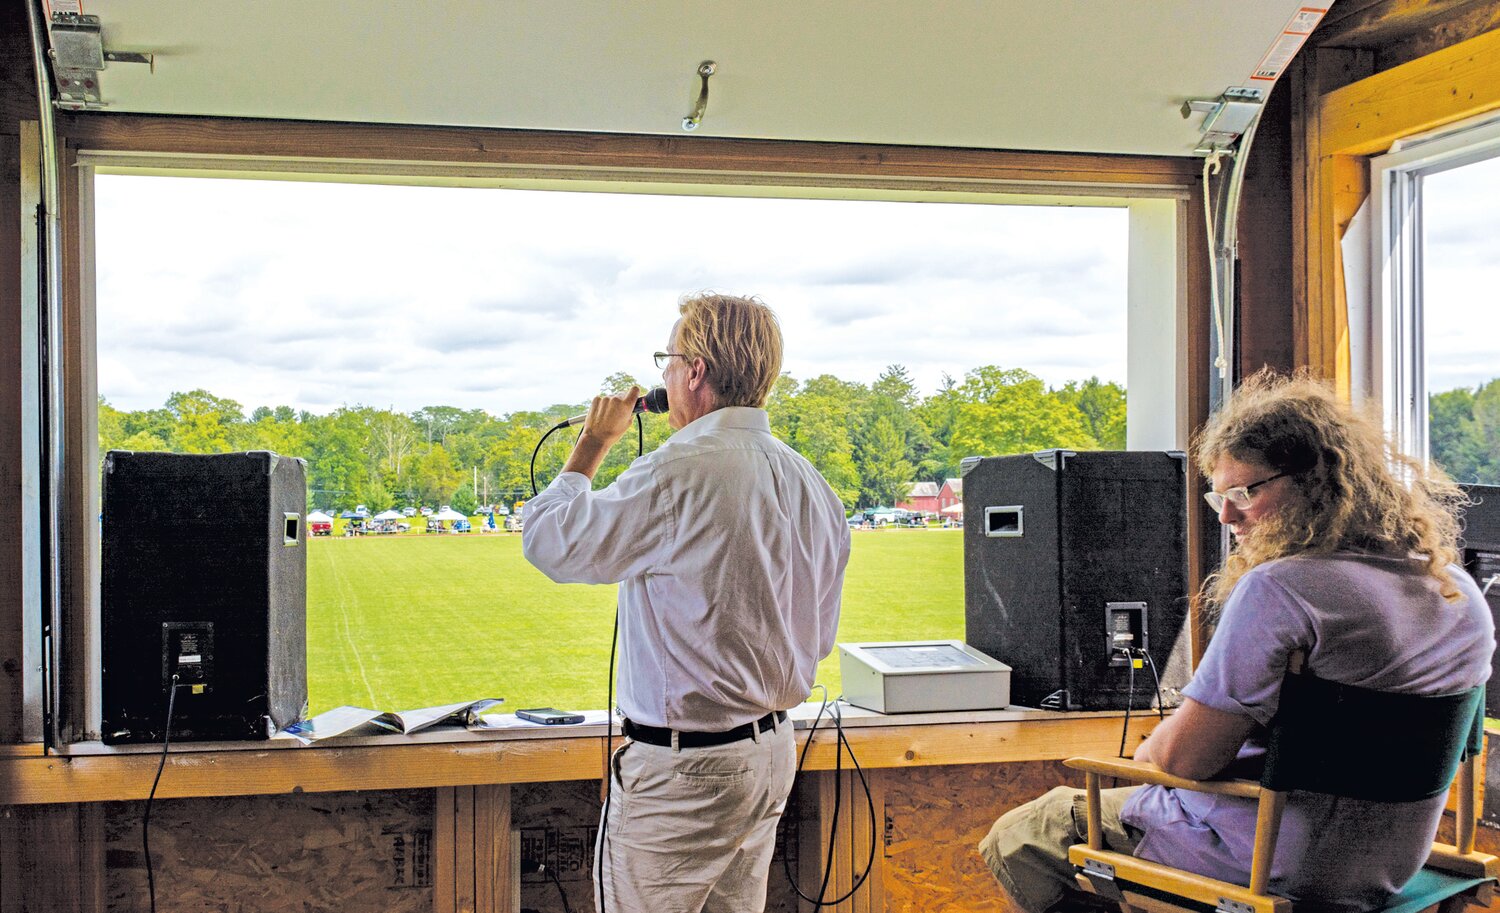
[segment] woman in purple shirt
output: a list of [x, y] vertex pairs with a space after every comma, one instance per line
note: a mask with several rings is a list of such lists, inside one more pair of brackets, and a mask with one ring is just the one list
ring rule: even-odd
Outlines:
[[[1186, 779], [1220, 776], [1234, 762], [1236, 774], [1257, 776], [1265, 728], [1275, 715], [1289, 655], [1301, 651], [1308, 674], [1377, 691], [1432, 695], [1460, 692], [1486, 681], [1495, 644], [1491, 614], [1473, 581], [1455, 564], [1459, 491], [1443, 474], [1393, 450], [1376, 420], [1347, 408], [1326, 385], [1306, 378], [1282, 379], [1264, 372], [1248, 379], [1204, 429], [1195, 447], [1197, 462], [1214, 489], [1205, 495], [1236, 542], [1223, 568], [1205, 583], [1205, 605], [1218, 626], [1178, 709], [1134, 754]], [[1271, 892], [1333, 910], [1377, 907], [1419, 869], [1430, 847], [1447, 795], [1410, 803], [1384, 803], [1295, 791], [1288, 800], [1272, 872]], [[1105, 833], [1111, 848], [1242, 885], [1248, 879], [1256, 813], [1253, 801], [1150, 786], [1105, 791]], [[1074, 902], [1067, 846], [1083, 841], [1081, 791], [1061, 788], [1000, 818], [979, 849], [1016, 903], [1033, 913]]]

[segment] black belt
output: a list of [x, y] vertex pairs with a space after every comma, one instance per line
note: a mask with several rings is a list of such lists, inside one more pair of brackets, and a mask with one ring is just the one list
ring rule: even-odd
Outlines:
[[[677, 731], [677, 746], [681, 748], [706, 747], [731, 743], [752, 737], [756, 727], [761, 733], [786, 721], [787, 715], [785, 710], [767, 714], [753, 723], [746, 723], [728, 730], [717, 732]], [[669, 728], [641, 725], [626, 719], [623, 724], [624, 734], [632, 740], [663, 747], [672, 747], [673, 730]]]

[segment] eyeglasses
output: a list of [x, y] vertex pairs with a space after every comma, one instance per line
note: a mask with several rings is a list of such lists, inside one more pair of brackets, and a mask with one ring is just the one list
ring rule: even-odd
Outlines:
[[1224, 492], [1210, 491], [1205, 493], [1204, 497], [1206, 501], [1216, 513], [1221, 512], [1226, 502], [1232, 505], [1239, 510], [1244, 510], [1250, 507], [1252, 500], [1252, 494], [1255, 489], [1277, 479], [1290, 475], [1288, 472], [1282, 472], [1245, 486], [1239, 486], [1228, 489]]
[[664, 370], [668, 363], [668, 359], [675, 357], [686, 358], [690, 357], [681, 353], [673, 353], [657, 351], [653, 355], [656, 367], [660, 370]]

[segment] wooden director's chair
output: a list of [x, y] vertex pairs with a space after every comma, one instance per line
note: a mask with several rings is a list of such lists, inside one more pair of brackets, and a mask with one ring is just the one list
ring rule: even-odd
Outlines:
[[[1477, 810], [1475, 798], [1483, 735], [1483, 686], [1457, 695], [1429, 697], [1388, 693], [1342, 685], [1303, 674], [1287, 674], [1278, 713], [1271, 726], [1264, 772], [1259, 783], [1248, 780], [1197, 781], [1174, 777], [1149, 763], [1120, 759], [1072, 758], [1065, 764], [1086, 773], [1088, 843], [1070, 847], [1069, 860], [1079, 868], [1078, 883], [1083, 889], [1143, 910], [1233, 913], [1292, 913], [1293, 901], [1266, 893], [1287, 792], [1294, 789], [1360, 799], [1393, 802], [1413, 801], [1436, 795], [1458, 775], [1456, 845], [1435, 844], [1424, 868], [1382, 909], [1382, 913], [1414, 913], [1441, 904], [1441, 913], [1458, 913], [1469, 904], [1488, 904], [1500, 867], [1500, 858], [1474, 851]], [[1100, 776], [1257, 800], [1258, 814], [1249, 885], [1232, 884], [1105, 849], [1099, 805]], [[1351, 746], [1364, 744], [1372, 732], [1398, 733], [1368, 765], [1343, 763]]]

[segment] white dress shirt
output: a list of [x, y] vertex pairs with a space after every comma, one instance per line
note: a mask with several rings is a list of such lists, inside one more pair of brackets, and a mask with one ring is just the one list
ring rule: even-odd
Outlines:
[[771, 434], [765, 410], [729, 406], [709, 413], [676, 432], [658, 449], [639, 458], [609, 486], [596, 492], [582, 473], [562, 473], [525, 507], [523, 549], [527, 559], [555, 582], [618, 583], [621, 644], [618, 707], [633, 722], [688, 731], [722, 731], [803, 702], [811, 690], [818, 662], [833, 648], [851, 539], [840, 500], [810, 463]]

